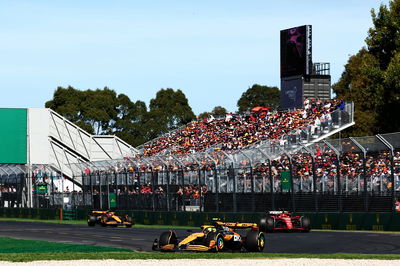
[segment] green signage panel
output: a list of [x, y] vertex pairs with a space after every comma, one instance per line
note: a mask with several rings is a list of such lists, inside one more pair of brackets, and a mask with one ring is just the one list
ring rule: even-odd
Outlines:
[[117, 207], [116, 194], [117, 193], [109, 193], [109, 198], [110, 208], [115, 208]]
[[27, 164], [27, 109], [9, 108], [0, 108], [0, 124], [1, 128], [0, 133], [0, 163]]
[[281, 189], [284, 190], [290, 190], [292, 185], [292, 180], [291, 176], [290, 171], [281, 171]]
[[40, 185], [38, 186], [37, 187], [37, 193], [40, 194], [46, 194], [47, 192], [47, 185]]

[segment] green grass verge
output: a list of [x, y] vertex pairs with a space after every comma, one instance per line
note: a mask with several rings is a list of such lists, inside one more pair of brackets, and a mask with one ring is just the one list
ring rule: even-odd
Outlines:
[[363, 259], [394, 260], [400, 260], [400, 255], [384, 255], [344, 254], [317, 254], [313, 255], [307, 254], [281, 254], [259, 253], [189, 253], [162, 253], [156, 252], [152, 253], [148, 252], [102, 252], [98, 253], [88, 252], [77, 252], [75, 253], [16, 253], [0, 254], [0, 261], [4, 261], [23, 262], [41, 260], [73, 260], [86, 259], [97, 260], [114, 259], [118, 260], [147, 259], [217, 259], [277, 259], [290, 258], [294, 259], [299, 258], [337, 259]]
[[[36, 222], [49, 223], [66, 224], [87, 225], [87, 221], [85, 220], [43, 220], [39, 219], [19, 218], [0, 218], [0, 221], [7, 221], [28, 222]], [[181, 226], [165, 225], [153, 225], [135, 224], [134, 227], [137, 228], [149, 228], [168, 229], [172, 228], [177, 229], [196, 229], [200, 227]]]
[[59, 253], [70, 252], [74, 253], [79, 252], [89, 253], [106, 252], [126, 252], [130, 250], [125, 249], [106, 247], [91, 245], [84, 245], [64, 243], [59, 243], [46, 241], [36, 240], [31, 240], [17, 239], [5, 237], [0, 237], [0, 254], [17, 253]]

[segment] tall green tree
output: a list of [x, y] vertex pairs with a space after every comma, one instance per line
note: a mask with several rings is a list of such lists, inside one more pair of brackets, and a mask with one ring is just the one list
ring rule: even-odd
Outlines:
[[86, 121], [84, 107], [85, 96], [84, 92], [76, 89], [71, 86], [66, 87], [68, 88], [59, 87], [54, 91], [53, 99], [46, 102], [45, 105], [46, 108], [50, 108], [64, 117], [70, 121], [74, 123], [89, 133], [93, 134], [94, 132], [92, 125]]
[[55, 91], [52, 100], [46, 102], [45, 107], [53, 109], [55, 111], [91, 134], [112, 134], [116, 131], [116, 124], [119, 120], [121, 116], [126, 116], [125, 110], [119, 108], [124, 104], [123, 99], [127, 102], [131, 101], [123, 97], [123, 95], [117, 96], [116, 92], [106, 87], [102, 89], [90, 90], [78, 90], [70, 86], [66, 87], [68, 88], [58, 87]]
[[345, 135], [359, 136], [396, 131], [400, 131], [400, 117], [395, 115], [400, 112], [400, 88], [399, 84], [400, 54], [400, 0], [394, 0], [389, 2], [389, 6], [381, 5], [377, 13], [373, 8], [371, 12], [373, 26], [369, 29], [366, 41], [367, 47], [362, 49], [355, 55], [349, 58], [341, 77], [337, 83], [332, 86], [338, 97], [355, 103], [355, 115], [356, 125], [345, 133]]
[[113, 132], [113, 125], [117, 119], [118, 112], [117, 107], [118, 106], [117, 95], [115, 91], [106, 87], [100, 91], [100, 89], [84, 91], [85, 99], [82, 107], [87, 124], [88, 122], [93, 128], [95, 134], [107, 134]]
[[226, 108], [225, 108], [221, 106], [217, 106], [215, 107], [214, 107], [211, 113], [212, 115], [216, 117], [224, 116], [228, 113], [227, 112]]
[[120, 94], [118, 97], [118, 116], [115, 122], [114, 127], [114, 133], [119, 137], [129, 143], [133, 146], [137, 146], [149, 140], [145, 137], [147, 135], [145, 126], [147, 117], [147, 108], [145, 103], [141, 101], [132, 102], [129, 97], [124, 94]]
[[200, 119], [211, 117], [209, 116], [211, 115], [215, 117], [219, 117], [224, 116], [228, 113], [227, 109], [221, 106], [215, 106], [211, 112], [204, 112], [199, 114], [198, 117]]
[[333, 85], [334, 90], [338, 97], [348, 101], [353, 101], [355, 104], [355, 119], [356, 125], [345, 132], [343, 136], [359, 136], [372, 135], [378, 130], [377, 126], [378, 122], [378, 114], [380, 110], [383, 95], [382, 72], [379, 67], [379, 61], [365, 49], [361, 49], [358, 53], [350, 58], [340, 79], [337, 83]]
[[146, 124], [148, 132], [148, 138], [153, 138], [158, 136], [162, 134], [186, 124], [195, 119], [195, 116], [192, 110], [184, 93], [180, 90], [175, 91], [170, 88], [162, 89], [158, 91], [155, 98], [150, 100], [150, 109], [148, 115], [148, 120]]
[[276, 87], [272, 87], [255, 84], [243, 93], [237, 103], [238, 109], [239, 112], [243, 112], [257, 106], [277, 108], [279, 106], [280, 98], [280, 90]]

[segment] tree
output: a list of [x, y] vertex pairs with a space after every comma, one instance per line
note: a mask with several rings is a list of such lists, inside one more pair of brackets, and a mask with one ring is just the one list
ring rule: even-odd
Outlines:
[[115, 129], [115, 135], [116, 135], [130, 144], [134, 146], [137, 146], [149, 140], [146, 137], [146, 132], [145, 123], [147, 115], [147, 108], [145, 103], [141, 101], [137, 101], [134, 103], [124, 94], [120, 94], [117, 99], [118, 101], [118, 116], [116, 121], [114, 125]]
[[81, 91], [69, 86], [66, 88], [58, 87], [54, 93], [53, 99], [45, 103], [46, 108], [50, 108], [85, 130], [92, 134], [104, 134], [112, 132], [112, 128], [118, 114], [116, 97], [116, 93], [108, 88], [92, 90]]
[[237, 105], [239, 108], [238, 112], [243, 112], [257, 106], [269, 107], [276, 108], [279, 106], [280, 98], [280, 90], [276, 87], [271, 87], [255, 84], [253, 86], [243, 93], [240, 99], [238, 100]]
[[[115, 91], [108, 88], [81, 91], [69, 86], [67, 88], [59, 87], [55, 90], [52, 100], [46, 102], [45, 106], [52, 109], [91, 134], [114, 134], [133, 146], [137, 146], [149, 140], [178, 127], [186, 124], [194, 119], [195, 117], [186, 97], [181, 90], [163, 89], [158, 92], [155, 98], [150, 101], [150, 110], [148, 113], [146, 105], [143, 101], [132, 102], [127, 95], [123, 94], [118, 95]], [[215, 110], [222, 113], [224, 108], [217, 109]]]
[[68, 88], [59, 87], [54, 91], [53, 99], [46, 102], [45, 105], [46, 108], [50, 108], [64, 117], [70, 121], [74, 123], [86, 131], [92, 134], [93, 132], [93, 128], [91, 124], [87, 123], [86, 119], [84, 118], [83, 103], [85, 99], [84, 91], [77, 90], [71, 86], [66, 87]]
[[228, 113], [227, 112], [226, 108], [225, 108], [221, 106], [215, 106], [211, 112], [204, 112], [199, 114], [198, 117], [200, 119], [202, 119], [210, 117], [211, 115], [215, 117], [219, 117], [224, 116]]
[[389, 8], [382, 4], [377, 14], [373, 8], [371, 12], [373, 25], [369, 30], [366, 40], [367, 47], [362, 49], [355, 55], [349, 58], [341, 77], [337, 83], [332, 86], [338, 98], [342, 98], [348, 101], [354, 101], [355, 105], [355, 114], [356, 126], [346, 131], [345, 135], [359, 136], [396, 131], [400, 130], [400, 117], [389, 115], [400, 113], [400, 88], [399, 84], [400, 54], [400, 16], [398, 15], [400, 11], [400, 0], [394, 0], [389, 3]]
[[180, 90], [175, 91], [170, 88], [166, 89], [162, 89], [158, 91], [155, 98], [150, 100], [150, 110], [148, 114], [148, 120], [146, 124], [148, 131], [148, 138], [153, 138], [158, 136], [161, 134], [177, 128], [190, 122], [196, 118], [192, 110], [184, 93]]
[[377, 115], [379, 111], [383, 96], [382, 79], [382, 72], [379, 67], [379, 62], [366, 49], [361, 49], [358, 53], [350, 58], [340, 79], [333, 87], [336, 94], [341, 98], [347, 101], [353, 101], [355, 104], [355, 118], [356, 126], [346, 131], [344, 136], [353, 136], [372, 135], [377, 129]]
[[376, 57], [380, 63], [381, 69], [386, 69], [390, 63], [392, 59], [399, 50], [400, 44], [400, 30], [399, 32], [400, 24], [400, 0], [394, 0], [389, 2], [389, 8], [385, 5], [381, 4], [381, 5], [377, 14], [374, 8], [371, 11], [373, 26], [369, 29], [368, 33], [368, 37], [366, 39], [366, 43], [368, 46], [368, 51]]
[[95, 134], [107, 134], [113, 132], [113, 124], [117, 119], [118, 112], [117, 107], [118, 105], [116, 92], [106, 87], [103, 89], [90, 90], [84, 91], [84, 101], [82, 104], [82, 108], [86, 122], [90, 124], [94, 128]]
[[228, 113], [227, 112], [226, 108], [225, 108], [221, 106], [217, 106], [215, 107], [214, 107], [211, 113], [214, 117], [217, 117], [224, 116]]

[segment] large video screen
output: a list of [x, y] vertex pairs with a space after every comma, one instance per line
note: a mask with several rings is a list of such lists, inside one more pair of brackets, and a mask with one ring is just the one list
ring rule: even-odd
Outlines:
[[303, 106], [303, 80], [300, 76], [300, 78], [292, 79], [282, 79], [281, 82], [281, 88], [280, 107], [284, 109], [295, 108], [302, 108]]
[[307, 70], [309, 57], [307, 52], [308, 48], [311, 44], [311, 39], [309, 33], [307, 29], [311, 29], [311, 26], [303, 25], [305, 26], [301, 26], [283, 30], [280, 32], [281, 44], [281, 77], [287, 77], [299, 75], [303, 75], [308, 74]]

